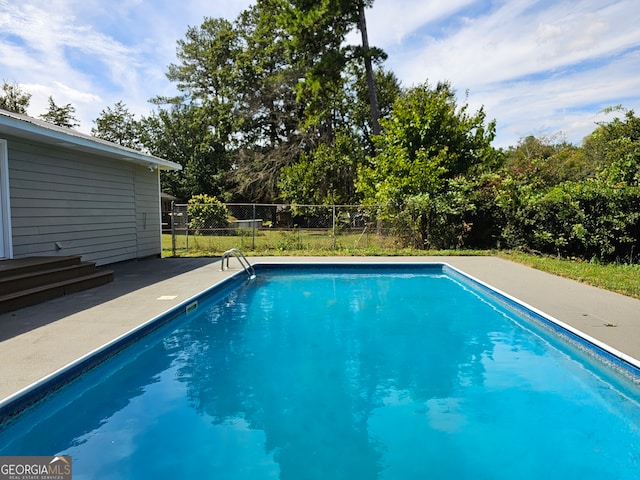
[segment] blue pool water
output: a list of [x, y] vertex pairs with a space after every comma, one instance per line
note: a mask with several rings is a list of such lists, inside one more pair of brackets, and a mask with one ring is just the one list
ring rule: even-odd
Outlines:
[[632, 379], [604, 367], [576, 344], [565, 343], [539, 321], [518, 314], [518, 308], [500, 300], [445, 268], [421, 266], [411, 267], [315, 268], [260, 269], [255, 280], [237, 280], [202, 300], [196, 310], [176, 318], [9, 420], [0, 428], [0, 455], [72, 455], [74, 479], [467, 479], [638, 479], [640, 470], [640, 395]]

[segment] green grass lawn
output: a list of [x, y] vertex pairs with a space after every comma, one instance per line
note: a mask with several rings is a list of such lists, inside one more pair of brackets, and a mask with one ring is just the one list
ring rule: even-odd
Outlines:
[[[410, 256], [457, 255], [493, 255], [513, 261], [547, 272], [636, 298], [640, 299], [640, 265], [616, 264], [607, 264], [535, 255], [512, 251], [468, 250], [455, 250], [433, 251], [399, 248], [395, 239], [387, 236], [355, 234], [344, 234], [333, 238], [325, 231], [300, 231], [261, 231], [254, 237], [250, 231], [241, 235], [213, 236], [178, 236], [176, 242], [176, 256], [194, 257], [201, 256], [220, 256], [228, 249], [239, 248], [248, 256], [273, 256], [277, 255], [300, 256]], [[172, 247], [171, 236], [164, 234], [163, 239], [163, 256], [172, 256]]]
[[579, 281], [597, 287], [640, 299], [640, 264], [602, 264], [594, 262], [534, 255], [511, 251], [494, 252], [497, 256], [517, 262], [543, 271]]
[[[238, 231], [228, 235], [176, 235], [175, 256], [197, 256], [208, 255], [213, 256], [220, 255], [230, 248], [239, 248], [247, 255], [368, 255], [413, 254], [411, 253], [396, 253], [404, 250], [397, 247], [397, 238], [392, 236], [378, 235], [374, 233], [342, 233], [334, 237], [331, 231], [323, 229], [313, 230], [270, 230], [266, 229], [257, 231], [254, 236], [252, 230]], [[163, 237], [163, 255], [168, 256], [172, 254], [171, 236], [166, 234]]]
[[[344, 256], [402, 256], [451, 255], [488, 255], [492, 252], [479, 250], [433, 250], [429, 251], [399, 247], [397, 238], [372, 234], [353, 233], [341, 234], [334, 238], [327, 229], [314, 231], [306, 230], [278, 231], [262, 230], [254, 236], [249, 231], [242, 235], [209, 235], [180, 235], [176, 236], [175, 255], [187, 257], [208, 256], [219, 256], [231, 248], [239, 248], [246, 256], [327, 256], [331, 255]], [[173, 256], [171, 235], [163, 234], [163, 256]]]

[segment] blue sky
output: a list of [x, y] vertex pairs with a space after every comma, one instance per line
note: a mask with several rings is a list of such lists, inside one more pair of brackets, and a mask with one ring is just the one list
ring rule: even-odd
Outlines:
[[[405, 87], [424, 82], [450, 81], [464, 102], [464, 93], [473, 112], [483, 105], [488, 117], [497, 119], [498, 133], [496, 147], [515, 145], [523, 136], [534, 135], [577, 144], [596, 127], [596, 123], [610, 119], [600, 110], [618, 104], [640, 113], [640, 11], [633, 0], [513, 0], [491, 1], [457, 0], [376, 0], [367, 14], [370, 42], [388, 52], [387, 68], [394, 71]], [[176, 40], [183, 38], [188, 26], [200, 25], [205, 16], [233, 19], [253, 2], [246, 0], [109, 0], [0, 0], [0, 80], [15, 82], [32, 95], [29, 114], [36, 117], [46, 111], [50, 94], [58, 105], [74, 104], [82, 131], [89, 132], [100, 111], [120, 100], [137, 116], [150, 114], [149, 97], [174, 94], [174, 87], [165, 78], [166, 67], [175, 60]]]

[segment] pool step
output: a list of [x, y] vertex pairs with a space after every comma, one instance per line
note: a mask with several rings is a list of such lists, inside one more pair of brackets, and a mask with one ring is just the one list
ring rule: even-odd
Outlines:
[[97, 270], [94, 262], [83, 262], [80, 256], [70, 256], [66, 257], [32, 257], [21, 259], [0, 261], [0, 313], [4, 313], [39, 303], [82, 290], [105, 284], [113, 281], [114, 275], [111, 270]]

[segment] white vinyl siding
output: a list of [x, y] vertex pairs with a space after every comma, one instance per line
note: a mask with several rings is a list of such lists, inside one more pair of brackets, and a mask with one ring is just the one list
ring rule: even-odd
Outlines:
[[10, 195], [14, 258], [37, 255], [83, 255], [83, 260], [94, 261], [99, 265], [160, 254], [160, 207], [157, 172], [150, 172], [146, 167], [104, 157], [91, 156], [61, 147], [41, 146], [8, 137]]
[[160, 206], [159, 173], [156, 169], [151, 173], [146, 167], [135, 167], [135, 199], [137, 234], [137, 248], [139, 257], [150, 256], [161, 252], [161, 217]]

